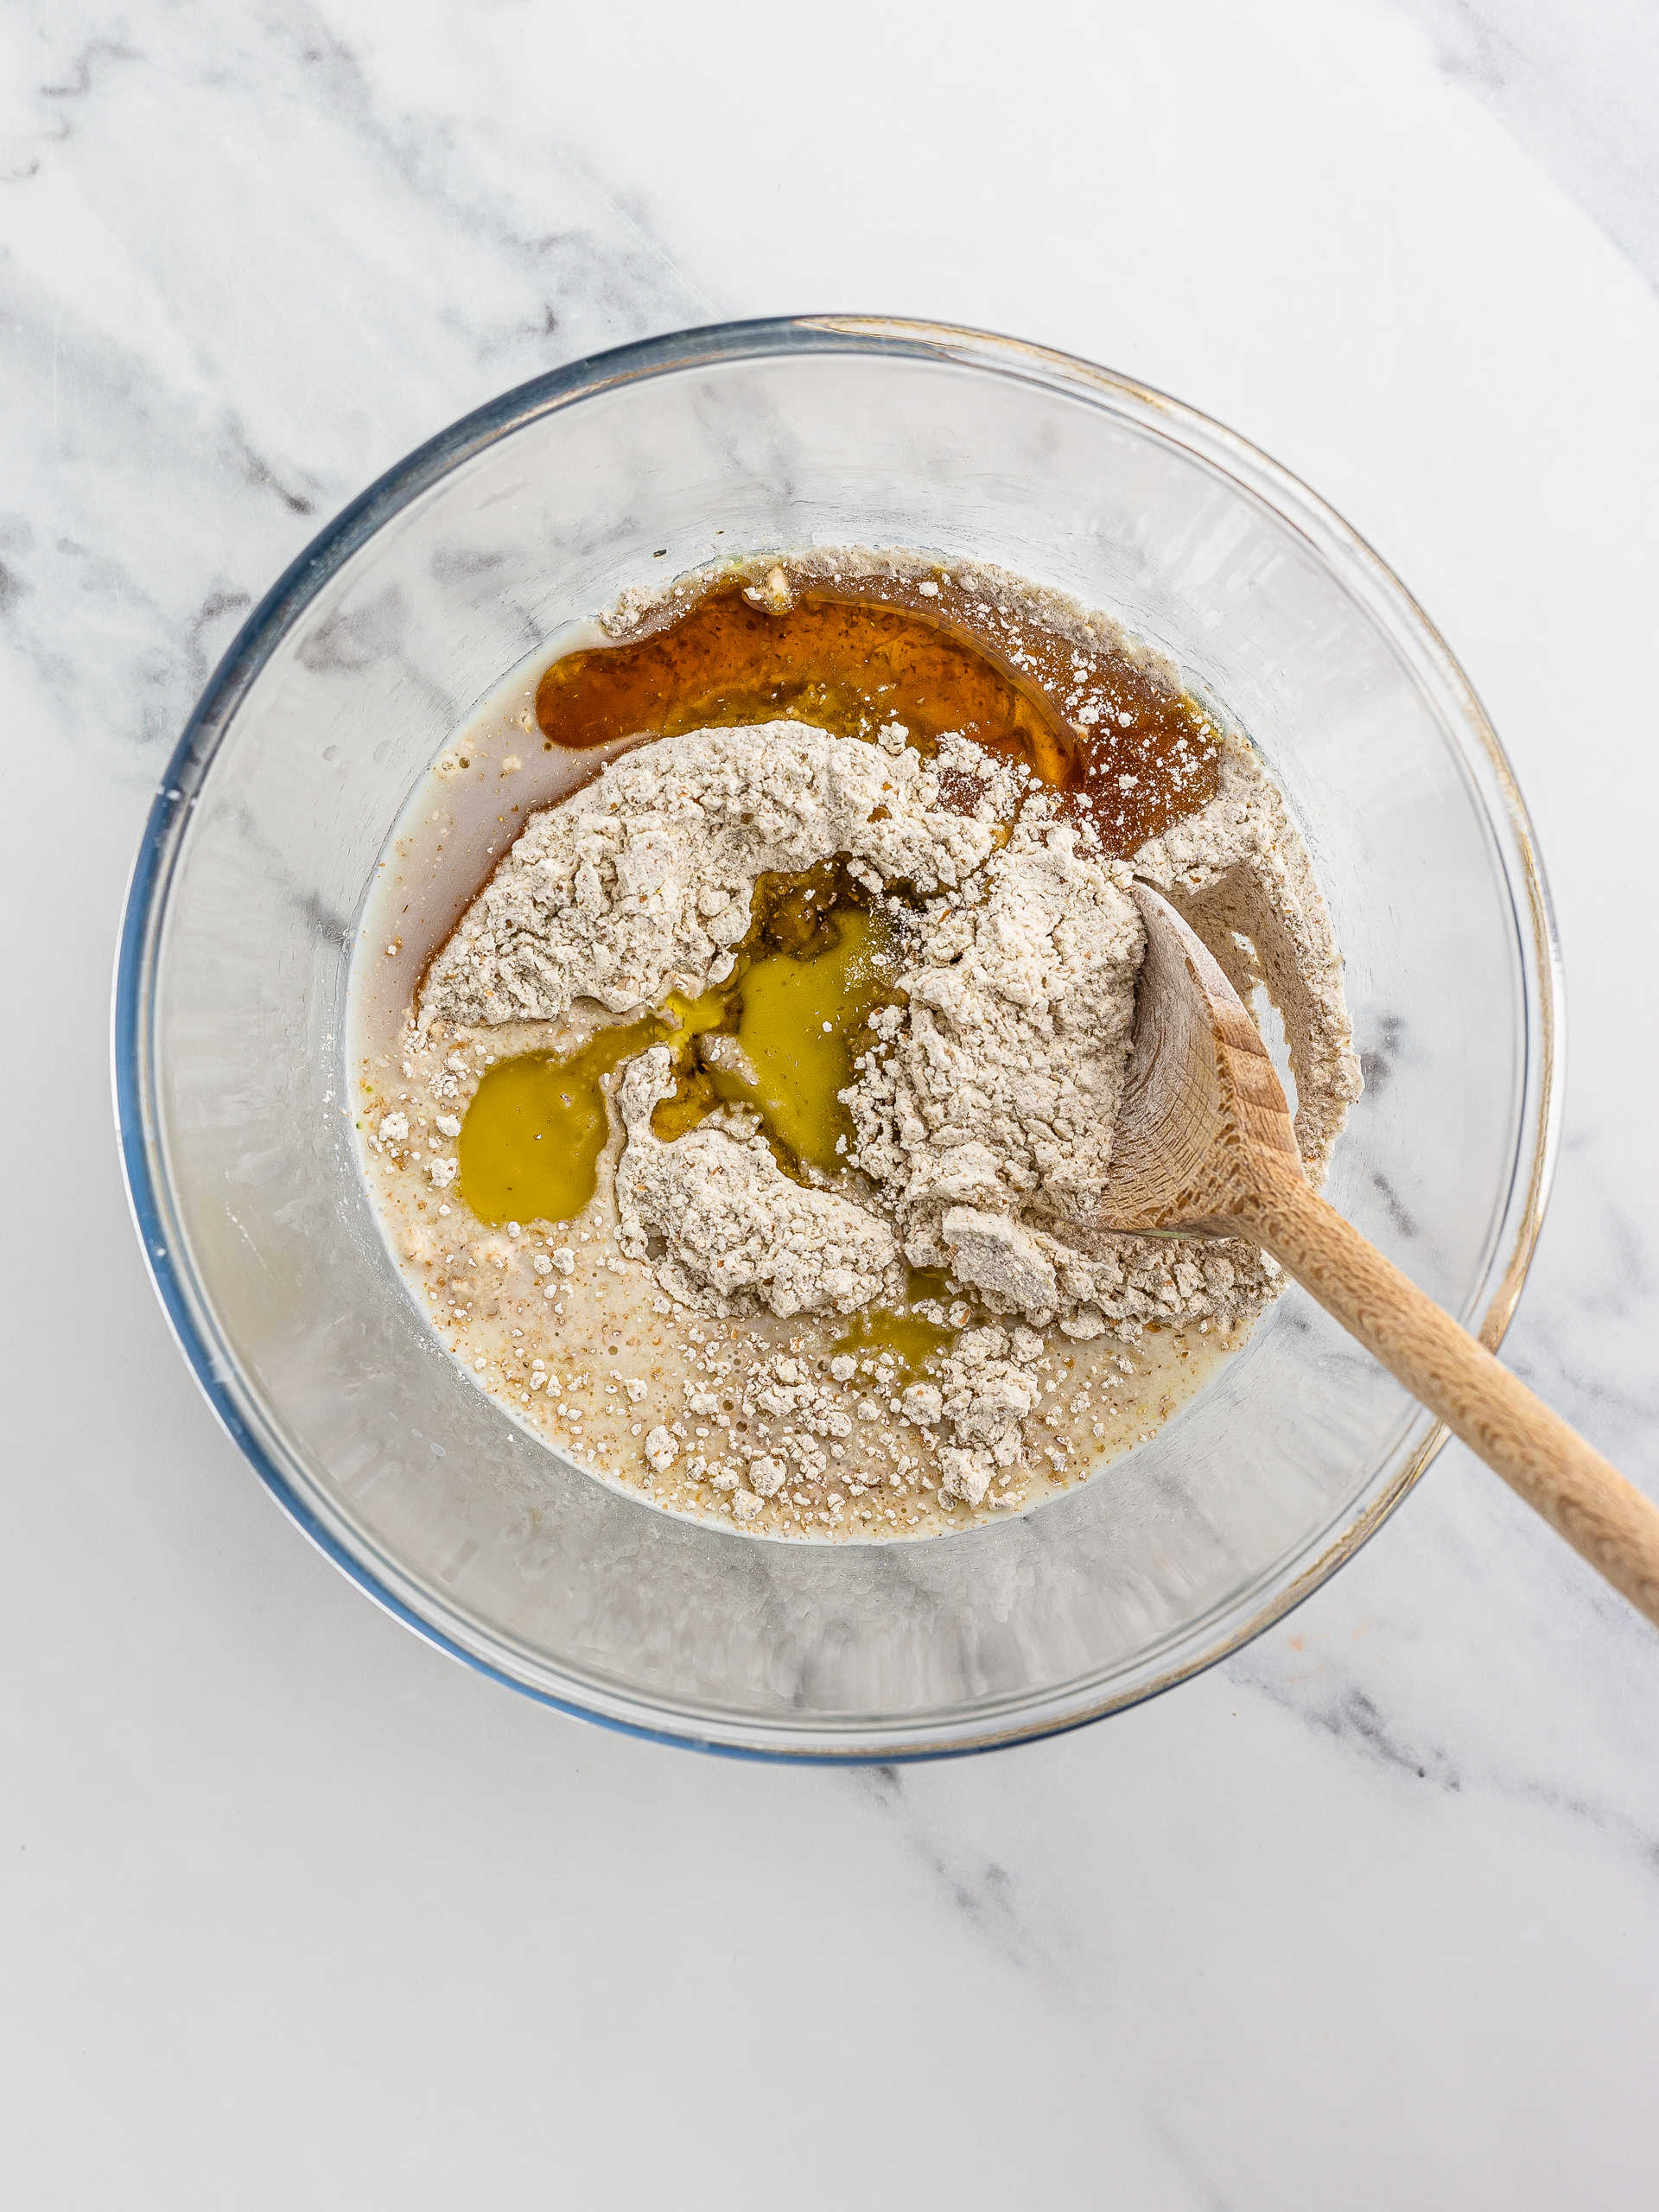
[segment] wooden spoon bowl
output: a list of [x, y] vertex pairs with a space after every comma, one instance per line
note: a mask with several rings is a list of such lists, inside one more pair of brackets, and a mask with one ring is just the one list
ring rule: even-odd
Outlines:
[[1245, 1236], [1272, 1255], [1332, 1316], [1654, 1624], [1659, 1626], [1659, 1509], [1501, 1365], [1307, 1185], [1280, 1078], [1245, 1007], [1203, 943], [1157, 889], [1139, 881], [1132, 888], [1147, 927], [1147, 951], [1137, 990], [1135, 1030], [1110, 1167], [1096, 1225], [1126, 1233]]

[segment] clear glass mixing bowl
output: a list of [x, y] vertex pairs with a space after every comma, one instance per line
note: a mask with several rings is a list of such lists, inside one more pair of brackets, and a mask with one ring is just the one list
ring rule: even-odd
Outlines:
[[831, 316], [715, 328], [639, 344], [548, 375], [461, 421], [390, 473], [321, 534], [257, 610], [208, 686], [157, 796], [136, 870], [119, 956], [114, 1019], [117, 1106], [131, 1201], [150, 1268], [185, 1353], [217, 1414], [298, 1524], [368, 1593], [442, 1648], [562, 1708], [683, 1742], [754, 1752], [879, 1759], [999, 1744], [1106, 1714], [1194, 1673], [1281, 1617], [1373, 1532], [1430, 1459], [1441, 1432], [1294, 1289], [1198, 1399], [1128, 1459], [1028, 1516], [932, 1542], [790, 1546], [672, 1520], [581, 1474], [510, 1422], [442, 1352], [401, 1286], [371, 1213], [346, 1110], [344, 994], [355, 927], [385, 838], [416, 779], [480, 695], [567, 621], [720, 553], [845, 541], [990, 559], [1119, 613], [1250, 733], [1289, 799], [1330, 902], [1368, 1082], [1337, 1153], [1328, 1194], [1361, 1230], [1491, 1344], [1509, 1320], [1541, 1221], [1558, 1115], [1559, 975], [1547, 899], [1524, 810], [1495, 734], [1446, 646], [1398, 582], [1338, 517], [1249, 445], [1185, 407], [1077, 359], [943, 327]]

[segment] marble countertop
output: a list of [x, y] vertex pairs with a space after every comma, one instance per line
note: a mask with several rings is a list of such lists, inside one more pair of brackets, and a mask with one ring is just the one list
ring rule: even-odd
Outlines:
[[945, 1765], [823, 1775], [693, 1758], [562, 1719], [450, 1663], [377, 1612], [291, 1530], [213, 1424], [168, 1337], [128, 1225], [110, 1128], [105, 1009], [125, 874], [156, 779], [209, 668], [259, 594], [334, 510], [413, 444], [491, 394], [582, 352], [690, 323], [815, 308], [879, 308], [1009, 330], [1111, 364], [1231, 423], [1312, 483], [1376, 545], [1439, 622], [1488, 703], [1537, 819], [1564, 941], [1572, 1033], [1566, 1136], [1551, 1216], [1505, 1356], [1637, 1481], [1659, 1491], [1659, 1205], [1649, 971], [1624, 938], [1654, 931], [1659, 711], [1642, 665], [1659, 600], [1659, 19], [1638, 0], [1573, 13], [1535, 0], [895, 5], [753, 13], [448, 0], [56, 0], [0, 23], [0, 255], [7, 401], [0, 423], [0, 888], [17, 1008], [3, 1091], [10, 1196], [0, 1781], [0, 2139], [9, 2202], [33, 2207], [709, 2206], [1120, 2204], [1140, 2208], [1647, 2207], [1659, 2136], [1650, 2060], [1659, 1967], [1659, 1639], [1456, 1446], [1360, 1558], [1251, 1649], [1156, 1703], [1053, 1743]]

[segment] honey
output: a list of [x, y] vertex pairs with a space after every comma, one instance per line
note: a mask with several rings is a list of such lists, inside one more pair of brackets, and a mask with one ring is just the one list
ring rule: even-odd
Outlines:
[[1027, 607], [971, 593], [942, 569], [933, 579], [860, 578], [856, 591], [815, 578], [769, 594], [737, 582], [718, 584], [644, 636], [567, 655], [549, 666], [537, 686], [535, 713], [547, 747], [581, 750], [632, 736], [796, 718], [840, 735], [869, 738], [895, 718], [927, 754], [946, 731], [960, 732], [995, 754], [1019, 760], [1068, 802], [1063, 811], [1089, 816], [1108, 851], [1123, 857], [1214, 796], [1218, 766], [1215, 730], [1198, 705], [1091, 632], [1084, 643], [1046, 627]]

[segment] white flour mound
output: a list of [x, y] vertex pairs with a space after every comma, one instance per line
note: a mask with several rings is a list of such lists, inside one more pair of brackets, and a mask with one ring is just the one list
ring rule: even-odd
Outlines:
[[617, 1014], [658, 1003], [671, 988], [694, 993], [731, 972], [732, 948], [747, 933], [755, 877], [766, 871], [795, 872], [841, 853], [865, 861], [884, 879], [904, 877], [924, 893], [957, 884], [983, 863], [993, 848], [992, 824], [940, 809], [938, 772], [899, 741], [896, 753], [790, 721], [689, 733], [650, 744], [608, 766], [596, 781], [563, 804], [537, 813], [434, 963], [422, 996], [422, 1014], [470, 1025], [559, 1019], [582, 996]]
[[1016, 1217], [1027, 1211], [1039, 1221], [1089, 1217], [1103, 1188], [1125, 1068], [1144, 933], [1125, 863], [1102, 857], [1091, 833], [1047, 818], [1052, 803], [1041, 794], [1028, 799], [1009, 840], [957, 898], [933, 901], [925, 912], [918, 950], [898, 978], [908, 1002], [875, 1017], [887, 1048], [864, 1055], [849, 1100], [858, 1135], [852, 1162], [880, 1184], [901, 1226], [906, 1257], [916, 1266], [950, 1265], [960, 1280], [998, 1294], [1015, 1308], [1051, 1317], [1058, 1300], [1054, 1267]]
[[783, 1174], [762, 1135], [738, 1135], [704, 1123], [665, 1143], [651, 1131], [652, 1111], [674, 1089], [671, 1053], [658, 1046], [630, 1064], [619, 1091], [619, 1106], [628, 1141], [616, 1179], [619, 1248], [631, 1257], [645, 1259], [653, 1243], [663, 1255], [656, 1269], [659, 1282], [683, 1304], [701, 1303], [698, 1293], [710, 1294], [722, 1313], [748, 1295], [780, 1317], [827, 1309], [848, 1314], [884, 1295], [901, 1299], [904, 1281], [895, 1236], [880, 1218], [831, 1192], [802, 1187]]
[[1316, 1188], [1322, 1182], [1348, 1107], [1363, 1088], [1342, 982], [1343, 965], [1308, 854], [1287, 816], [1280, 793], [1246, 747], [1236, 741], [1221, 755], [1218, 791], [1205, 807], [1141, 847], [1135, 855], [1134, 870], [1160, 887], [1209, 947], [1245, 1002], [1260, 985], [1281, 1016], [1298, 1095], [1295, 1130], [1304, 1166]]

